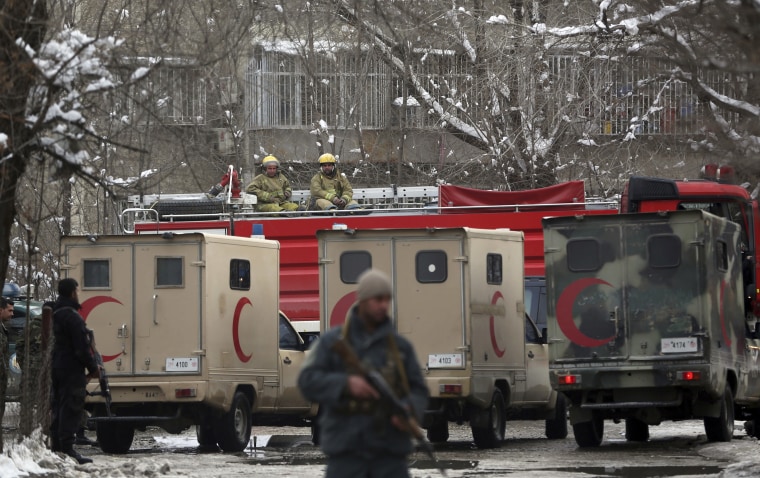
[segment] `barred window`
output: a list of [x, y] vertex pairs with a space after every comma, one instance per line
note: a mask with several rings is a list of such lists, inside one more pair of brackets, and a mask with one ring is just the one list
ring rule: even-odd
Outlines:
[[[133, 124], [143, 125], [158, 120], [168, 124], [181, 125], [205, 125], [207, 121], [207, 86], [201, 69], [180, 64], [181, 65], [167, 65], [154, 68], [144, 80], [131, 85], [126, 91], [118, 90], [115, 93], [114, 111]], [[126, 83], [136, 66], [121, 73], [122, 81]]]
[[[570, 54], [548, 56], [551, 82], [556, 90], [556, 94], [565, 98], [575, 109], [570, 116], [576, 117], [576, 133], [592, 135], [624, 135], [628, 134], [665, 135], [694, 134], [703, 133], [711, 128], [708, 104], [700, 99], [688, 83], [671, 77], [664, 77], [660, 74], [672, 69], [673, 65], [657, 60], [638, 57], [608, 58], [591, 58]], [[722, 72], [704, 72], [703, 78], [706, 84], [720, 93], [734, 95], [730, 88], [740, 88], [742, 85], [732, 85]], [[731, 122], [739, 119], [736, 114], [724, 111], [724, 117]]]
[[177, 124], [201, 125], [206, 123], [206, 86], [201, 70], [193, 68], [159, 68], [154, 74], [153, 84], [156, 96], [156, 105], [160, 116], [172, 121]]
[[389, 93], [390, 69], [381, 59], [369, 53], [349, 51], [317, 55], [311, 58], [308, 67], [299, 56], [259, 48], [249, 64], [246, 76], [246, 104], [251, 129], [276, 127], [281, 128], [312, 126], [324, 121], [331, 127], [352, 127], [358, 123], [367, 128], [386, 127], [388, 110], [390, 106]]

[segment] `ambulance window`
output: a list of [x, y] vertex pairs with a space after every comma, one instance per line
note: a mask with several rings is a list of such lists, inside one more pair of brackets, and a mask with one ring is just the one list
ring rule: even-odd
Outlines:
[[600, 250], [600, 244], [598, 240], [594, 238], [581, 238], [568, 241], [566, 249], [567, 263], [568, 269], [573, 272], [587, 272], [599, 270], [602, 264]]
[[674, 268], [680, 266], [681, 252], [681, 241], [678, 236], [671, 234], [658, 234], [648, 238], [647, 243], [647, 247], [650, 267], [655, 268]]
[[110, 289], [110, 260], [106, 259], [85, 259], [83, 262], [83, 280], [82, 289]]
[[487, 256], [487, 283], [490, 284], [498, 285], [502, 284], [502, 254], [489, 253]]
[[156, 287], [183, 287], [183, 258], [179, 257], [156, 257]]
[[444, 251], [436, 250], [431, 251], [421, 251], [416, 254], [416, 277], [418, 282], [423, 283], [441, 283], [446, 281], [447, 277], [447, 256]]
[[724, 272], [728, 270], [728, 247], [726, 242], [719, 240], [716, 243], [716, 254], [717, 264], [718, 270]]
[[340, 257], [340, 274], [342, 282], [348, 284], [354, 284], [358, 282], [358, 279], [361, 274], [372, 267], [372, 257], [370, 253], [365, 251], [348, 251], [342, 253]]
[[248, 260], [234, 259], [230, 259], [230, 288], [234, 290], [250, 290], [250, 263]]
[[298, 350], [300, 345], [297, 332], [293, 328], [288, 322], [282, 314], [279, 314], [279, 348], [289, 350]]

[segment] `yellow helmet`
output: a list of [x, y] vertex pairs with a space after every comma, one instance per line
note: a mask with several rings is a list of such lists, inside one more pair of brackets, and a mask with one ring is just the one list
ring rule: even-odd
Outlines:
[[264, 157], [262, 161], [262, 167], [265, 168], [272, 165], [280, 167], [279, 166], [279, 162], [277, 158], [276, 157], [272, 155], [267, 155], [269, 156]]
[[321, 164], [332, 163], [336, 163], [336, 159], [333, 154], [328, 153], [324, 153], [326, 154], [322, 154], [317, 161]]

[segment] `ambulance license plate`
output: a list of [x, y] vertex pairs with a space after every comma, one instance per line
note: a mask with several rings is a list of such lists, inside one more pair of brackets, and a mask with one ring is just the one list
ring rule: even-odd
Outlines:
[[171, 357], [166, 359], [166, 365], [165, 370], [168, 372], [194, 372], [198, 371], [199, 364], [199, 360], [197, 357], [185, 358], [179, 358]]
[[686, 338], [665, 338], [661, 339], [661, 350], [663, 354], [674, 353], [679, 353], [698, 352], [698, 339], [694, 337], [688, 337]]
[[428, 368], [461, 368], [464, 366], [462, 354], [429, 354], [428, 359]]

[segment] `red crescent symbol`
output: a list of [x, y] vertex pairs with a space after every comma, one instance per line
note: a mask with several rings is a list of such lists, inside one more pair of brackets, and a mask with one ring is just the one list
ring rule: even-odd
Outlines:
[[244, 363], [248, 362], [251, 358], [253, 354], [246, 355], [243, 351], [241, 347], [239, 333], [239, 329], [240, 317], [243, 307], [247, 305], [252, 305], [249, 299], [243, 296], [237, 303], [234, 314], [232, 328], [233, 342], [236, 354], [240, 361]]
[[[80, 314], [86, 322], [90, 313], [98, 306], [105, 303], [116, 303], [120, 305], [124, 305], [119, 300], [109, 296], [95, 296], [85, 300], [81, 305]], [[123, 352], [113, 355], [101, 355], [102, 359], [104, 363], [111, 361], [120, 356]]]
[[571, 283], [562, 293], [558, 299], [556, 309], [557, 321], [560, 328], [564, 335], [574, 343], [584, 347], [592, 348], [601, 346], [609, 342], [615, 338], [615, 335], [602, 339], [595, 339], [588, 336], [581, 332], [576, 325], [573, 319], [572, 309], [579, 294], [588, 287], [599, 284], [606, 285], [612, 287], [612, 285], [605, 281], [597, 278], [584, 278]]
[[[495, 318], [491, 314], [489, 323], [491, 343], [492, 343], [492, 347], [496, 355], [500, 358], [504, 355], [505, 351], [499, 347], [496, 337], [495, 330]], [[504, 300], [502, 293], [500, 291], [496, 291], [493, 296], [491, 303], [491, 305], [495, 305], [499, 299]]]
[[351, 307], [356, 301], [357, 293], [356, 291], [352, 291], [337, 301], [331, 313], [329, 321], [329, 327], [331, 328], [338, 325], [342, 325], [345, 321], [347, 315]]
[[720, 310], [720, 321], [723, 338], [725, 344], [730, 347], [732, 345], [732, 341], [729, 336], [726, 325], [724, 313], [724, 296], [725, 288], [727, 284], [723, 279], [721, 283], [719, 304]]

